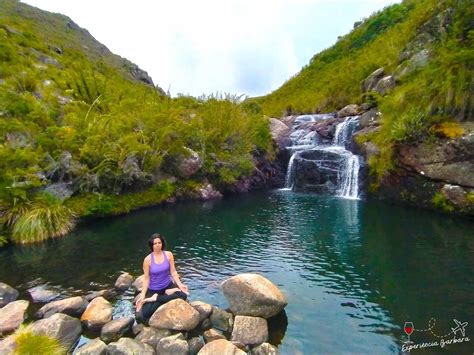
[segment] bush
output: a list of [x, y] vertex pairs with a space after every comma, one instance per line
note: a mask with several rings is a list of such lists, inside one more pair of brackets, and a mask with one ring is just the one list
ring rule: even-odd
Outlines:
[[46, 335], [33, 333], [29, 326], [22, 326], [12, 335], [16, 344], [15, 355], [29, 355], [33, 354], [38, 355], [59, 355], [67, 353], [67, 349], [56, 339]]

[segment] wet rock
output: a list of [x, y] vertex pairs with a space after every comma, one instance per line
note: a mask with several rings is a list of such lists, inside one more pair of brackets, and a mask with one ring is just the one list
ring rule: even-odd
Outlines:
[[84, 312], [81, 317], [81, 321], [83, 325], [86, 329], [97, 330], [103, 327], [104, 325], [112, 320], [112, 305], [106, 300], [102, 297], [98, 297], [93, 299]]
[[368, 111], [362, 114], [359, 118], [359, 127], [362, 129], [368, 127], [378, 126], [381, 115], [380, 111], [376, 108], [373, 108]]
[[17, 329], [25, 319], [25, 314], [27, 309], [29, 305], [29, 301], [20, 300], [12, 302], [0, 309], [0, 335], [10, 333]]
[[461, 187], [456, 185], [446, 184], [442, 186], [441, 192], [446, 199], [454, 205], [459, 207], [461, 208], [466, 207], [469, 205], [469, 201], [467, 198], [467, 192]]
[[231, 311], [237, 315], [243, 315], [267, 318], [271, 317], [279, 313], [287, 304], [287, 300], [280, 290], [270, 281], [261, 275], [255, 274], [248, 273], [244, 274], [240, 274], [230, 278], [222, 283], [222, 290], [230, 305]]
[[250, 355], [275, 355], [279, 354], [278, 349], [274, 346], [268, 343], [264, 343], [260, 345], [252, 349], [251, 348]]
[[189, 303], [181, 299], [175, 299], [159, 307], [150, 318], [149, 325], [156, 328], [160, 328], [178, 330], [193, 330], [199, 323], [199, 312], [194, 309]]
[[205, 201], [213, 199], [218, 199], [222, 198], [222, 194], [218, 191], [214, 189], [214, 187], [210, 184], [205, 184], [200, 187], [197, 190], [198, 195], [201, 200]]
[[105, 355], [106, 353], [107, 345], [102, 341], [98, 338], [95, 338], [82, 346], [75, 351], [73, 355]]
[[333, 140], [337, 124], [343, 122], [343, 118], [329, 118], [324, 120], [317, 122], [310, 127], [311, 131], [315, 131], [323, 138], [329, 140]]
[[184, 339], [183, 334], [179, 333], [174, 335], [163, 338], [159, 341], [156, 348], [157, 354], [168, 355], [189, 355], [189, 349], [188, 342]]
[[352, 104], [346, 106], [337, 112], [337, 117], [340, 118], [350, 116], [354, 116], [358, 115], [361, 111], [360, 106], [356, 104]]
[[102, 327], [100, 336], [101, 340], [107, 343], [111, 342], [116, 341], [130, 331], [133, 323], [134, 323], [134, 318], [130, 317], [124, 317], [126, 318], [121, 318], [113, 320]]
[[150, 345], [142, 343], [133, 339], [129, 338], [121, 338], [116, 342], [110, 343], [107, 347], [107, 351], [106, 349], [107, 354], [120, 355], [138, 355], [136, 354], [145, 355], [154, 355], [155, 351]]
[[163, 338], [170, 336], [172, 334], [171, 330], [167, 329], [161, 329], [150, 327], [143, 327], [143, 328], [138, 334], [135, 338], [135, 340], [145, 343], [155, 348], [160, 340]]
[[115, 283], [114, 287], [120, 291], [124, 291], [128, 289], [132, 286], [133, 280], [133, 276], [132, 276], [128, 273], [122, 273], [118, 278]]
[[48, 318], [37, 321], [32, 324], [31, 327], [32, 332], [39, 334], [44, 334], [57, 339], [69, 349], [74, 345], [79, 338], [82, 330], [80, 321], [77, 319], [62, 313], [57, 313]]
[[8, 285], [4, 283], [0, 282], [0, 308], [6, 305], [11, 302], [15, 301], [18, 297], [19, 294], [17, 290]]
[[46, 303], [52, 301], [60, 296], [60, 295], [57, 291], [50, 289], [45, 285], [40, 285], [27, 290], [30, 295], [32, 299], [33, 303]]
[[199, 352], [198, 355], [214, 355], [218, 354], [223, 355], [244, 355], [247, 353], [241, 350], [231, 343], [229, 340], [219, 339], [206, 344]]
[[260, 344], [268, 340], [268, 327], [266, 319], [256, 317], [240, 316], [236, 316], [231, 340], [247, 345], [255, 345]]
[[233, 326], [233, 314], [217, 307], [214, 307], [211, 314], [210, 319], [212, 326], [218, 329], [225, 331], [231, 331]]
[[204, 343], [200, 337], [194, 337], [188, 340], [189, 355], [196, 355], [202, 348], [205, 344]]
[[198, 321], [202, 322], [202, 321], [210, 316], [212, 312], [212, 305], [199, 301], [195, 301], [190, 303], [190, 305], [198, 311], [200, 316], [200, 320]]
[[208, 343], [215, 340], [222, 339], [226, 339], [226, 338], [222, 333], [217, 330], [212, 328], [204, 332], [203, 335], [204, 338], [206, 343]]
[[57, 313], [61, 313], [69, 315], [74, 317], [78, 317], [82, 315], [86, 308], [88, 303], [83, 297], [78, 296], [72, 297], [61, 300], [51, 302], [43, 306], [37, 313], [38, 317], [47, 318]]

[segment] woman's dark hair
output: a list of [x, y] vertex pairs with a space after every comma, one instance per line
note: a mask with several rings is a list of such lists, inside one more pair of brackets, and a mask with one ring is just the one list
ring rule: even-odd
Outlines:
[[153, 252], [153, 243], [155, 239], [160, 239], [162, 243], [162, 250], [165, 250], [166, 243], [164, 237], [158, 233], [154, 233], [149, 239], [148, 241], [148, 245], [151, 251]]

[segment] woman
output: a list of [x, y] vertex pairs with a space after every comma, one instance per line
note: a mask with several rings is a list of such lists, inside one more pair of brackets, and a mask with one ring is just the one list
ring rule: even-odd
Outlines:
[[143, 267], [144, 276], [142, 290], [136, 302], [137, 321], [148, 322], [148, 320], [158, 307], [170, 300], [180, 298], [185, 300], [189, 294], [188, 287], [181, 282], [178, 274], [175, 268], [173, 254], [165, 249], [166, 242], [161, 234], [154, 233], [149, 240], [148, 244], [152, 252], [144, 258]]

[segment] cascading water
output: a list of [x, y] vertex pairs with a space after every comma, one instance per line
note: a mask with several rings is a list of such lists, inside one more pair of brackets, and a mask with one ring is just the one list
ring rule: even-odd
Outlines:
[[[286, 148], [292, 153], [289, 161], [284, 190], [300, 189], [322, 193], [330, 193], [344, 198], [355, 199], [359, 198], [359, 173], [361, 166], [360, 156], [355, 155], [348, 149], [352, 136], [358, 125], [358, 116], [347, 117], [342, 123], [331, 114], [311, 115], [298, 116], [295, 120], [290, 138], [293, 144]], [[317, 130], [326, 125], [332, 128], [334, 133], [332, 140], [327, 135], [321, 136]]]

